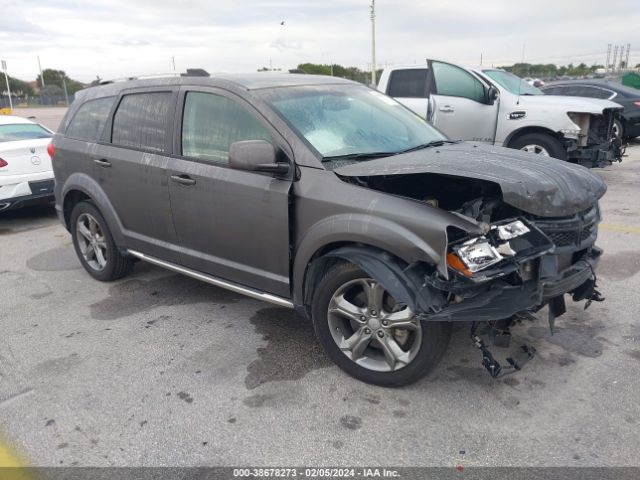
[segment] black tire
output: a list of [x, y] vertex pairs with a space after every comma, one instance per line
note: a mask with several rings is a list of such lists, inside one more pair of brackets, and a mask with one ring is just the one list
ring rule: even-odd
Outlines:
[[[74, 247], [77, 255], [81, 263], [87, 272], [95, 279], [106, 282], [116, 280], [125, 276], [131, 271], [134, 263], [130, 258], [121, 254], [114, 241], [105, 219], [95, 205], [88, 201], [82, 201], [75, 205], [71, 214], [70, 226]], [[84, 215], [88, 214], [96, 221], [102, 233], [106, 247], [104, 257], [106, 261], [106, 265], [100, 269], [93, 267], [85, 258], [81, 250], [78, 229], [77, 227], [79, 218]]]
[[[619, 120], [618, 119], [614, 119], [614, 128], [613, 132], [614, 138], [622, 140], [626, 139], [625, 135], [623, 123]], [[617, 130], [617, 134], [616, 136], [616, 132]]]
[[422, 338], [420, 347], [412, 361], [407, 365], [393, 371], [384, 372], [371, 370], [357, 364], [342, 352], [331, 335], [328, 318], [328, 310], [331, 299], [336, 291], [345, 284], [353, 280], [371, 277], [353, 264], [344, 262], [335, 265], [327, 271], [318, 284], [313, 297], [312, 308], [312, 317], [317, 338], [330, 358], [344, 371], [357, 379], [367, 383], [388, 387], [402, 386], [415, 382], [431, 371], [441, 360], [447, 348], [451, 334], [451, 323], [443, 322], [421, 322]]
[[509, 147], [510, 148], [521, 150], [527, 146], [532, 145], [539, 146], [548, 152], [551, 157], [562, 160], [567, 160], [567, 152], [558, 139], [548, 134], [542, 133], [529, 133], [516, 138], [510, 142]]

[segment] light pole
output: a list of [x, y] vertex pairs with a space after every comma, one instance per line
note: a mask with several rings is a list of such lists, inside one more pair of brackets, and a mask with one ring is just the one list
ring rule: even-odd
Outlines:
[[37, 56], [39, 71], [40, 71], [41, 87], [45, 87], [45, 83], [42, 71], [40, 60], [39, 56]]
[[8, 78], [7, 65], [5, 60], [2, 60], [1, 63], [2, 68], [5, 74], [5, 79], [7, 88], [7, 92], [9, 97], [9, 102], [10, 114], [13, 111], [12, 100]]
[[376, 51], [375, 40], [375, 0], [372, 0], [370, 8], [371, 8], [371, 32], [372, 38], [371, 36], [372, 46], [372, 64], [371, 79], [372, 85], [374, 88], [377, 82], [376, 79], [376, 54], [375, 49]]

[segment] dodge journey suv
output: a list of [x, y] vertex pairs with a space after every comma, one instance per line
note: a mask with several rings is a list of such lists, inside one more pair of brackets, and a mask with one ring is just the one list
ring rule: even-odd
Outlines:
[[[97, 280], [112, 281], [130, 273], [135, 260], [142, 260], [282, 307], [293, 308], [312, 321], [318, 338], [330, 358], [341, 368], [362, 381], [391, 386], [412, 383], [438, 364], [447, 346], [453, 322], [468, 321], [485, 367], [496, 377], [502, 368], [479, 335], [494, 332], [487, 338], [505, 337], [514, 319], [527, 318], [548, 304], [550, 324], [564, 312], [566, 293], [575, 301], [600, 300], [593, 273], [601, 252], [594, 244], [600, 217], [598, 201], [605, 191], [604, 182], [585, 168], [543, 156], [476, 143], [453, 142], [394, 99], [362, 85], [338, 78], [302, 75], [256, 74], [243, 76], [187, 77], [124, 81], [93, 87], [78, 93], [52, 142], [56, 206], [61, 221], [72, 235], [74, 247], [86, 271]], [[519, 368], [523, 360], [513, 357], [506, 368]], [[534, 349], [519, 348], [530, 356]]]

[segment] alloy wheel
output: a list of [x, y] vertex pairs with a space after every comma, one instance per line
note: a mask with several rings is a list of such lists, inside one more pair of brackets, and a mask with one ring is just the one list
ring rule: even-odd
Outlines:
[[546, 148], [542, 147], [543, 146], [533, 144], [529, 144], [522, 147], [521, 150], [524, 151], [531, 153], [540, 154], [546, 156], [550, 156], [550, 155]]
[[387, 372], [399, 370], [412, 362], [420, 349], [422, 342], [422, 331], [420, 322], [408, 306], [397, 303], [380, 283], [370, 278], [362, 278], [349, 281], [336, 290], [329, 303], [327, 319], [332, 337], [343, 354], [359, 365], [370, 370]]
[[103, 270], [107, 264], [107, 243], [103, 232], [97, 220], [90, 213], [82, 213], [77, 220], [76, 226], [77, 238], [79, 249], [86, 263], [93, 269], [97, 271]]

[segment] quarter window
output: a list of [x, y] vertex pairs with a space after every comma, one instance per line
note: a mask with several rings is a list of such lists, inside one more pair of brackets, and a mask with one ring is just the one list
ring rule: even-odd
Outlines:
[[417, 69], [396, 70], [391, 72], [387, 94], [392, 97], [403, 98], [427, 98], [426, 84], [428, 69]]
[[481, 103], [485, 103], [485, 95], [484, 88], [481, 82], [468, 72], [458, 67], [445, 63], [433, 62], [432, 66], [436, 85], [436, 90], [439, 95], [455, 96], [467, 98]]
[[197, 92], [188, 92], [185, 101], [182, 130], [182, 155], [212, 162], [228, 163], [228, 153], [231, 144], [237, 141], [248, 140], [266, 140], [272, 143], [272, 137], [266, 128], [251, 114], [236, 102], [226, 97], [214, 94]]
[[168, 115], [171, 103], [171, 92], [150, 92], [146, 93], [127, 94], [123, 97], [114, 116], [112, 134], [112, 143], [121, 146], [125, 146], [160, 152], [166, 151], [168, 128]]
[[98, 99], [90, 100], [81, 105], [75, 114], [65, 132], [65, 136], [75, 139], [92, 142], [96, 142], [100, 137], [116, 97], [104, 97]]

